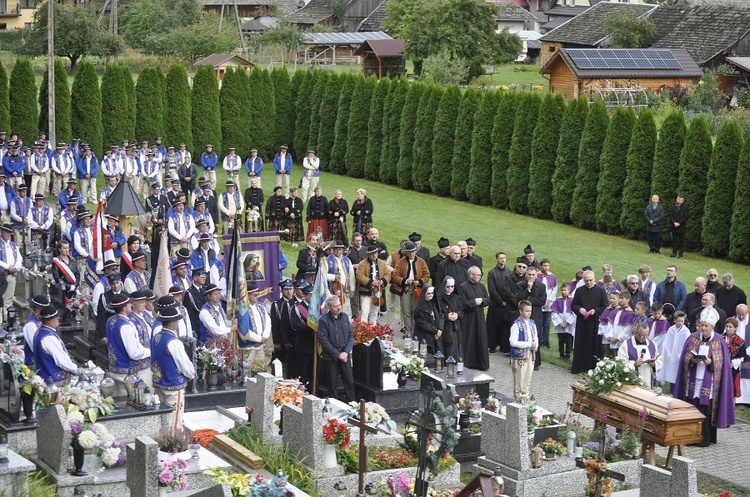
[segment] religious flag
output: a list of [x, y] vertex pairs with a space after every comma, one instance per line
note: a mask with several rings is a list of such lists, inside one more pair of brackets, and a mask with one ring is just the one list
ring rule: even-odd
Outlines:
[[321, 263], [318, 267], [308, 314], [307, 323], [308, 327], [316, 331], [318, 330], [318, 323], [320, 318], [324, 312], [327, 296], [329, 295], [326, 274], [325, 264]]
[[93, 238], [91, 258], [95, 261], [95, 269], [97, 273], [103, 272], [103, 264], [105, 259], [110, 260], [114, 260], [114, 254], [109, 233], [107, 229], [107, 224], [103, 215], [104, 200], [100, 200], [96, 212], [93, 223]]
[[154, 286], [153, 290], [156, 297], [164, 296], [169, 294], [169, 290], [172, 285], [168, 244], [168, 232], [165, 228], [161, 234], [159, 253], [154, 276]]
[[94, 286], [104, 277], [97, 272], [97, 263], [92, 259], [88, 257], [86, 267], [84, 271], [83, 280], [84, 287], [87, 287], [89, 291], [88, 293], [93, 295]]
[[250, 304], [248, 299], [247, 286], [243, 264], [243, 258], [242, 247], [240, 242], [239, 231], [237, 223], [235, 222], [230, 249], [227, 286], [228, 314], [229, 318], [236, 318], [238, 322], [237, 334], [233, 335], [233, 346], [236, 346], [236, 336], [247, 336], [251, 329], [251, 325], [249, 308]]

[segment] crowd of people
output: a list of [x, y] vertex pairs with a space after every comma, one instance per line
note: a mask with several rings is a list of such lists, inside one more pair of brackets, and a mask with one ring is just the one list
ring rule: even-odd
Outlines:
[[[721, 277], [715, 268], [695, 280], [693, 293], [677, 277], [677, 267], [667, 266], [665, 280], [655, 282], [647, 265], [618, 282], [606, 264], [598, 281], [590, 267], [582, 268], [572, 281], [559, 281], [548, 258], [539, 259], [529, 244], [517, 258], [499, 250], [485, 277], [484, 264], [471, 237], [453, 243], [441, 236], [434, 256], [414, 231], [393, 250], [387, 249], [373, 220], [374, 205], [361, 188], [350, 205], [338, 189], [329, 201], [319, 183], [320, 162], [311, 149], [304, 158], [298, 189], [291, 180], [293, 160], [285, 145], [273, 157], [276, 182], [271, 196], [265, 200], [261, 184], [264, 165], [255, 148], [243, 163], [233, 147], [221, 161], [209, 143], [195, 163], [184, 145], [165, 148], [158, 136], [155, 143], [111, 145], [100, 162], [80, 140], [51, 149], [43, 136], [28, 148], [16, 137], [2, 134], [1, 212], [2, 216], [0, 264], [4, 269], [3, 311], [12, 304], [16, 274], [23, 267], [20, 246], [33, 239], [42, 247], [54, 245], [52, 296], [35, 296], [24, 332], [29, 355], [45, 379], [62, 383], [77, 369], [54, 332], [60, 318], [60, 304], [75, 297], [88, 273], [95, 232], [85, 203], [108, 198], [123, 179], [146, 200], [150, 240], [137, 233], [126, 238], [116, 215], [105, 218], [114, 258], [105, 261], [89, 301], [103, 345], [107, 348], [112, 376], [123, 389], [125, 375], [134, 374], [153, 387], [165, 403], [182, 408], [185, 384], [200, 375], [193, 357], [196, 348], [219, 336], [236, 340], [240, 362], [262, 368], [278, 358], [284, 365], [284, 375], [312, 383], [316, 333], [307, 324], [316, 273], [322, 264], [330, 296], [317, 332], [323, 379], [330, 395], [354, 401], [351, 355], [353, 343], [352, 321], [398, 323], [402, 336], [426, 341], [430, 353], [439, 351], [473, 369], [488, 370], [491, 354], [504, 353], [512, 360], [515, 398], [526, 399], [531, 395], [533, 371], [541, 368], [541, 347], [551, 347], [550, 333], [557, 335], [559, 358], [570, 362], [573, 374], [595, 368], [598, 358], [615, 355], [634, 363], [648, 386], [661, 385], [698, 406], [708, 416], [706, 442], [715, 442], [715, 428], [732, 424], [734, 400], [750, 404], [750, 362], [743, 347], [748, 323], [746, 297], [728, 272]], [[276, 230], [298, 250], [294, 277], [280, 279], [281, 299], [263, 304], [253, 281], [264, 277], [246, 266], [252, 328], [240, 332], [236, 319], [228, 318], [223, 246], [213, 235], [220, 232]], [[152, 291], [154, 279], [140, 245], [151, 242], [152, 262], [158, 259], [158, 239], [167, 230], [173, 285], [167, 296], [156, 299]], [[650, 252], [659, 254], [662, 209], [655, 197], [645, 212]], [[680, 198], [672, 211], [673, 228], [685, 227]], [[216, 167], [225, 169], [227, 180], [219, 194]], [[101, 168], [107, 186], [97, 195], [96, 178]], [[681, 257], [684, 249], [678, 236], [673, 256]], [[281, 252], [280, 274], [287, 268], [287, 259]], [[47, 202], [48, 193], [56, 197], [54, 205]], [[247, 189], [240, 194], [245, 173]]]

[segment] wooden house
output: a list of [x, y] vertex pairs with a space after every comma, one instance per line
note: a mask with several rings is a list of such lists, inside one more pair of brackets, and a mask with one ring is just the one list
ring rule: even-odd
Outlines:
[[254, 68], [254, 64], [239, 56], [234, 54], [215, 53], [197, 62], [193, 65], [193, 68], [197, 68], [204, 65], [210, 65], [215, 68], [217, 79], [220, 85], [227, 70], [231, 68], [243, 68], [248, 75], [250, 75]]
[[302, 29], [308, 30], [316, 26], [340, 30], [346, 32], [358, 31], [360, 26], [373, 12], [382, 7], [384, 13], [385, 5], [383, 0], [346, 0], [346, 10], [342, 19], [337, 19], [334, 9], [334, 0], [310, 0], [306, 5], [288, 16], [286, 20]]
[[366, 77], [375, 74], [379, 80], [384, 77], [395, 77], [405, 74], [404, 41], [399, 39], [394, 39], [390, 40], [365, 40], [353, 54], [361, 56], [361, 61], [363, 73]]
[[541, 69], [541, 73], [549, 76], [549, 89], [553, 92], [561, 93], [568, 99], [592, 95], [600, 88], [647, 89], [657, 92], [665, 88], [673, 88], [695, 83], [702, 75], [702, 70], [684, 49], [582, 49], [560, 48]]
[[324, 65], [346, 63], [361, 63], [361, 57], [355, 53], [365, 41], [380, 40], [393, 40], [392, 37], [381, 31], [375, 32], [336, 32], [314, 33], [305, 33], [303, 41], [303, 53], [298, 54], [306, 64], [315, 65]]

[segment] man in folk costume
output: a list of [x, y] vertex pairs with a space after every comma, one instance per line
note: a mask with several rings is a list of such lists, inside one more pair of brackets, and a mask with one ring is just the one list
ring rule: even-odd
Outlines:
[[195, 379], [196, 373], [193, 363], [186, 352], [183, 342], [178, 335], [179, 323], [183, 318], [177, 307], [168, 306], [160, 308], [157, 319], [161, 324], [159, 331], [155, 333], [151, 341], [152, 354], [150, 368], [153, 378], [154, 390], [162, 403], [169, 405], [175, 409], [174, 421], [171, 426], [176, 429], [182, 426], [182, 416], [184, 412], [184, 391], [189, 381]]
[[151, 275], [150, 272], [146, 270], [147, 263], [145, 255], [143, 252], [139, 251], [132, 255], [133, 270], [126, 276], [124, 283], [124, 291], [130, 294], [138, 290], [145, 290], [150, 288]]
[[294, 285], [290, 279], [285, 279], [280, 283], [281, 293], [281, 297], [276, 301], [271, 304], [270, 312], [270, 320], [274, 351], [271, 358], [278, 358], [284, 366], [285, 371], [284, 378], [292, 378], [298, 376], [297, 370], [293, 360], [294, 352], [293, 347], [294, 343], [293, 330], [291, 324], [291, 318], [295, 304], [294, 293]]
[[538, 333], [535, 321], [531, 318], [532, 310], [532, 303], [526, 300], [521, 300], [518, 305], [519, 315], [512, 325], [510, 331], [510, 343], [511, 359], [513, 370], [514, 396], [515, 400], [525, 400], [529, 398], [530, 387], [533, 373], [535, 360], [534, 356], [538, 353], [539, 343]]
[[230, 233], [234, 227], [235, 219], [241, 220], [244, 204], [242, 197], [234, 181], [229, 180], [225, 183], [226, 191], [221, 193], [219, 201], [219, 207], [221, 214], [224, 234]]
[[385, 262], [378, 258], [379, 247], [375, 245], [369, 245], [367, 249], [367, 259], [361, 262], [356, 272], [356, 279], [359, 286], [359, 293], [361, 297], [361, 318], [363, 322], [376, 323], [386, 286], [391, 281], [391, 272]]
[[52, 193], [53, 195], [57, 195], [65, 186], [74, 173], [76, 168], [73, 157], [66, 153], [66, 149], [65, 144], [61, 143], [57, 145], [55, 154], [51, 157], [50, 164], [51, 169], [54, 175]]
[[200, 244], [201, 240], [208, 240], [208, 248], [212, 250], [217, 254], [221, 253], [220, 246], [218, 240], [211, 235], [212, 231], [210, 230], [207, 222], [202, 219], [196, 220], [196, 227], [197, 231], [192, 236], [190, 240], [190, 246], [193, 252], [200, 250]]
[[[328, 288], [330, 293], [339, 296], [342, 306], [349, 302], [353, 296], [356, 282], [355, 270], [351, 261], [347, 256], [343, 254], [345, 246], [341, 240], [336, 240], [331, 247], [331, 254], [325, 258], [327, 272], [326, 279], [328, 283]], [[346, 314], [351, 314], [350, 309]]]
[[313, 355], [315, 352], [315, 331], [307, 325], [310, 304], [314, 287], [310, 284], [301, 289], [303, 299], [296, 299], [291, 317], [291, 325], [294, 332], [293, 337], [294, 349], [294, 370], [292, 374], [299, 377], [302, 383], [309, 386], [312, 384], [313, 370]]
[[227, 181], [231, 181], [236, 185], [238, 189], [240, 188], [239, 173], [242, 167], [242, 161], [240, 156], [236, 154], [236, 150], [235, 147], [228, 147], [228, 153], [224, 158], [222, 164], [223, 169], [226, 171], [227, 177]]
[[81, 182], [82, 199], [87, 202], [96, 203], [98, 200], [97, 193], [96, 180], [99, 167], [99, 163], [97, 157], [92, 152], [91, 147], [87, 146], [83, 150], [83, 154], [77, 160], [77, 169], [78, 177]]
[[208, 230], [206, 231], [209, 233], [215, 233], [216, 227], [212, 215], [208, 211], [206, 207], [206, 203], [205, 199], [201, 198], [197, 198], [194, 203], [194, 209], [192, 213], [197, 229], [198, 222], [202, 220], [206, 222]]
[[160, 184], [161, 177], [160, 179], [161, 162], [155, 159], [155, 155], [153, 151], [149, 151], [147, 154], [147, 159], [142, 166], [142, 179], [140, 188], [137, 192], [139, 196], [147, 197], [149, 193], [150, 187], [154, 182]]
[[171, 178], [173, 174], [177, 174], [178, 167], [184, 162], [180, 160], [180, 158], [175, 152], [174, 146], [169, 146], [167, 152], [163, 158], [163, 168], [164, 169], [160, 168], [159, 178], [157, 181], [161, 184], [163, 184], [164, 172], [166, 172], [166, 177]]
[[105, 201], [109, 199], [112, 194], [117, 186], [118, 182], [118, 176], [111, 175], [105, 175], [105, 186], [102, 192], [102, 195]]
[[212, 264], [217, 258], [217, 254], [211, 246], [212, 237], [209, 233], [204, 233], [199, 236], [199, 245], [197, 249], [192, 252], [190, 259], [190, 266], [193, 268], [201, 268], [207, 273], [207, 277], [210, 278], [210, 272]]
[[121, 170], [121, 163], [114, 154], [114, 150], [111, 148], [105, 151], [105, 155], [101, 161], [101, 167], [103, 174], [107, 177], [115, 177], [115, 178], [123, 173], [123, 170]]
[[706, 447], [717, 442], [717, 428], [726, 428], [735, 423], [734, 394], [732, 380], [730, 356], [726, 342], [721, 335], [713, 330], [719, 319], [719, 313], [712, 307], [707, 307], [700, 314], [700, 331], [692, 334], [685, 344], [680, 360], [680, 366], [673, 391], [675, 397], [689, 402], [696, 406], [700, 412], [706, 416], [702, 428], [703, 439], [700, 446]]
[[151, 377], [150, 362], [151, 352], [148, 347], [144, 347], [137, 329], [128, 317], [132, 310], [131, 299], [125, 294], [121, 293], [114, 296], [110, 304], [116, 314], [107, 320], [106, 326], [109, 369], [111, 376], [116, 381], [116, 396], [126, 395], [124, 380], [129, 373], [137, 375], [147, 386], [151, 386]]
[[[197, 339], [192, 329], [189, 316], [186, 308], [183, 304], [185, 291], [176, 285], [169, 288], [169, 296], [173, 298], [176, 307], [183, 318], [178, 323], [178, 336], [182, 339], [186, 346], [186, 350], [190, 353], [194, 350]], [[153, 333], [157, 333], [157, 320], [154, 323]]]
[[416, 255], [417, 249], [416, 244], [411, 241], [405, 241], [401, 251], [402, 255], [394, 265], [394, 269], [391, 278], [393, 292], [400, 296], [401, 320], [405, 336], [409, 337], [413, 335], [414, 329], [414, 307], [419, 298], [417, 294], [429, 282], [430, 276], [429, 269], [426, 262]]
[[638, 372], [646, 387], [651, 388], [654, 384], [656, 377], [656, 373], [662, 368], [662, 357], [655, 342], [648, 338], [649, 334], [649, 327], [647, 323], [639, 323], [635, 326], [634, 335], [621, 346], [618, 351], [618, 357], [629, 362]]
[[276, 187], [283, 186], [285, 195], [289, 195], [291, 173], [293, 165], [293, 158], [288, 152], [288, 147], [284, 143], [274, 157], [273, 161], [276, 177]]
[[200, 159], [200, 164], [203, 168], [203, 175], [208, 182], [209, 189], [214, 189], [216, 185], [216, 174], [215, 170], [218, 163], [218, 156], [213, 150], [213, 144], [206, 144], [206, 151], [201, 154]]
[[10, 224], [3, 224], [0, 230], [0, 267], [4, 271], [7, 282], [7, 287], [2, 297], [3, 302], [2, 317], [4, 323], [7, 323], [7, 310], [13, 304], [13, 300], [15, 293], [17, 275], [23, 267], [23, 260], [17, 245], [11, 240], [12, 228]]
[[16, 195], [14, 188], [8, 183], [6, 181], [7, 175], [0, 169], [0, 222], [7, 223], [10, 219], [10, 209], [12, 202]]
[[303, 164], [302, 193], [302, 200], [305, 201], [309, 198], [308, 193], [316, 189], [319, 181], [320, 173], [320, 159], [315, 154], [315, 152], [312, 148], [307, 151], [307, 155], [303, 160]]
[[30, 308], [31, 312], [22, 329], [24, 340], [24, 364], [30, 367], [34, 366], [33, 348], [35, 336], [41, 325], [40, 316], [41, 312], [45, 307], [50, 305], [50, 301], [47, 295], [38, 295], [29, 300]]
[[116, 272], [119, 266], [117, 262], [113, 260], [106, 260], [103, 265], [103, 273], [104, 273], [94, 287], [91, 302], [90, 302], [92, 310], [94, 316], [97, 317], [100, 309], [100, 302], [102, 299], [104, 294], [111, 289], [108, 276]]
[[136, 192], [139, 191], [140, 185], [140, 179], [141, 165], [139, 160], [135, 153], [135, 148], [133, 147], [127, 149], [123, 161], [124, 175], [131, 184]]
[[46, 154], [42, 152], [42, 147], [41, 143], [35, 143], [33, 147], [34, 151], [30, 158], [30, 162], [29, 166], [32, 174], [30, 196], [35, 196], [38, 192], [43, 194], [47, 192], [47, 176], [49, 172], [49, 158]]
[[[188, 157], [192, 159], [192, 157], [191, 152], [187, 150], [186, 145], [185, 143], [180, 143], [179, 146], [179, 150], [175, 153], [179, 156], [178, 163], [181, 164], [185, 163]], [[170, 147], [170, 149], [174, 149], [174, 147]]]
[[66, 210], [62, 211], [60, 217], [60, 221], [61, 237], [62, 239], [71, 243], [73, 242], [73, 234], [78, 223], [77, 220], [77, 207], [79, 203], [78, 197], [71, 197], [67, 202], [66, 206], [67, 206]]
[[78, 182], [75, 178], [71, 178], [67, 180], [67, 188], [61, 189], [58, 195], [58, 198], [61, 208], [65, 208], [67, 206], [70, 199], [75, 197], [77, 201], [76, 205], [83, 205], [83, 199], [80, 192], [76, 187], [76, 185]]
[[199, 314], [200, 324], [200, 339], [203, 344], [213, 337], [221, 337], [230, 338], [230, 334], [237, 329], [237, 322], [228, 319], [226, 313], [221, 305], [221, 299], [220, 290], [216, 284], [208, 284], [205, 289], [205, 296], [207, 301], [204, 305]]
[[[258, 181], [256, 187], [261, 188], [261, 178], [264, 165], [262, 158], [258, 156], [258, 152], [257, 149], [253, 148], [245, 163], [245, 168], [248, 175], [248, 180], [251, 184], [252, 180]], [[261, 202], [262, 204], [262, 197]]]
[[166, 194], [169, 204], [170, 208], [174, 208], [179, 198], [184, 195], [181, 189], [178, 175], [174, 175], [167, 184], [166, 190]]
[[147, 310], [147, 304], [153, 295], [149, 290], [139, 290], [131, 293], [132, 312], [127, 316], [137, 329], [139, 338], [142, 345], [147, 348], [150, 348], [154, 322], [153, 315]]
[[57, 331], [60, 320], [59, 312], [53, 305], [47, 305], [41, 311], [39, 317], [41, 325], [36, 333], [33, 346], [34, 362], [36, 366], [38, 375], [46, 382], [51, 382], [60, 388], [68, 383], [70, 374], [78, 374], [79, 368], [71, 359], [64, 344]]
[[264, 304], [259, 301], [261, 291], [254, 283], [247, 283], [248, 320], [237, 328], [237, 344], [241, 360], [252, 363], [258, 361], [262, 364], [270, 364], [273, 348], [271, 319]]
[[181, 288], [183, 293], [189, 289], [192, 284], [192, 277], [188, 274], [187, 267], [187, 263], [183, 261], [179, 261], [174, 264], [172, 270], [173, 274], [172, 279], [172, 284], [177, 287]]
[[28, 190], [25, 184], [21, 183], [17, 189], [18, 195], [12, 200], [10, 208], [10, 216], [14, 231], [14, 237], [17, 242], [25, 241], [28, 243], [30, 235], [28, 220], [28, 216], [31, 210], [32, 202], [27, 195]]
[[124, 231], [118, 226], [119, 220], [115, 215], [106, 214], [105, 217], [107, 221], [107, 225], [106, 229], [110, 240], [115, 260], [118, 262], [122, 255], [123, 248], [126, 244], [126, 239]]
[[177, 252], [180, 248], [184, 248], [189, 249], [189, 240], [195, 230], [193, 217], [183, 211], [185, 208], [184, 201], [177, 200], [172, 211], [168, 216], [168, 228], [170, 239], [172, 256], [174, 257]]

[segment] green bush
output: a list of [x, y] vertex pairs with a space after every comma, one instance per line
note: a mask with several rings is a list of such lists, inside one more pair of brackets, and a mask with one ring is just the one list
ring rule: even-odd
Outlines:
[[450, 186], [452, 175], [452, 161], [456, 124], [456, 109], [460, 107], [461, 97], [461, 91], [457, 85], [450, 85], [442, 96], [436, 112], [432, 148], [432, 163], [430, 179], [430, 186], [433, 193], [440, 196], [448, 196], [450, 192]]
[[[742, 135], [739, 125], [736, 121], [731, 121], [726, 124], [717, 137], [708, 171], [708, 186], [705, 199], [705, 208], [702, 223], [702, 252], [709, 257], [724, 257], [729, 253], [730, 232], [727, 228], [727, 220], [731, 219], [736, 187], [738, 163], [743, 144]], [[739, 178], [740, 183], [747, 178]]]
[[78, 136], [89, 144], [97, 157], [101, 158], [103, 153], [102, 97], [99, 85], [99, 81], [93, 64], [84, 58], [78, 65], [72, 87], [71, 98], [71, 131], [74, 136]]
[[595, 211], [597, 192], [597, 187], [600, 169], [600, 159], [603, 146], [606, 137], [609, 119], [606, 107], [603, 101], [597, 100], [589, 111], [580, 144], [576, 182], [571, 206], [570, 219], [577, 226], [581, 228], [593, 228], [595, 224]]
[[338, 102], [341, 93], [346, 82], [349, 82], [350, 78], [345, 75], [338, 75], [334, 73], [330, 77], [329, 81], [326, 87], [319, 111], [320, 120], [319, 133], [317, 139], [316, 151], [320, 161], [322, 170], [332, 170], [330, 159], [335, 136], [335, 128], [338, 111]]
[[350, 177], [360, 178], [364, 176], [364, 164], [367, 151], [366, 146], [368, 135], [369, 114], [373, 95], [377, 82], [374, 75], [367, 78], [361, 78], [351, 102], [345, 158], [346, 170]]
[[[250, 93], [249, 106], [249, 128], [248, 132], [249, 138], [248, 144], [243, 146], [241, 152], [243, 157], [249, 154], [251, 148], [257, 148], [261, 156], [273, 153], [274, 129], [268, 124], [275, 121], [275, 102], [272, 82], [268, 71], [256, 68], [251, 74], [247, 81]], [[240, 147], [238, 147], [238, 153], [240, 153]]]
[[319, 135], [322, 116], [320, 113], [322, 101], [325, 94], [326, 88], [332, 77], [334, 77], [333, 73], [322, 72], [318, 78], [312, 93], [309, 111], [311, 117], [310, 121], [309, 136], [307, 148], [311, 148], [316, 149]]
[[500, 98], [498, 93], [494, 91], [485, 91], [477, 112], [472, 135], [471, 160], [468, 175], [466, 194], [467, 198], [473, 203], [481, 205], [491, 205], [491, 200], [490, 192], [492, 173], [492, 134], [494, 122], [498, 107]]
[[502, 98], [493, 124], [492, 139], [492, 172], [490, 192], [491, 202], [494, 207], [504, 209], [508, 207], [507, 173], [509, 165], [509, 153], [514, 129], [515, 117], [519, 99], [517, 93], [506, 93]]
[[288, 144], [291, 149], [291, 153], [295, 156], [301, 157], [305, 152], [309, 141], [310, 122], [311, 120], [309, 112], [311, 101], [311, 97], [318, 77], [319, 71], [309, 70], [300, 70], [295, 72], [293, 79], [293, 85], [297, 87], [295, 110], [294, 136], [293, 143]]
[[[67, 69], [61, 59], [56, 58], [54, 63], [55, 85], [55, 138], [57, 142], [71, 143], [71, 95], [69, 85]], [[39, 92], [39, 116], [37, 129], [41, 130], [48, 130], [49, 124], [48, 81], [48, 71], [45, 70]]]
[[[734, 261], [744, 263], [750, 262], [750, 182], [742, 180], [736, 182], [734, 193], [734, 202], [731, 220], [730, 239], [729, 258]], [[750, 177], [750, 133], [745, 135], [744, 145], [738, 163], [737, 178], [746, 178]]]
[[529, 215], [542, 219], [550, 219], [552, 215], [552, 179], [554, 172], [558, 145], [562, 122], [566, 108], [565, 102], [562, 95], [548, 93], [544, 100], [540, 109], [538, 122], [534, 130], [532, 141], [528, 206]]
[[708, 166], [711, 162], [712, 148], [712, 141], [708, 124], [705, 118], [697, 115], [690, 123], [685, 138], [685, 143], [680, 158], [680, 168], [678, 192], [682, 193], [689, 210], [690, 216], [687, 222], [685, 237], [686, 248], [692, 251], [701, 247], [702, 223], [707, 185], [707, 176]]
[[394, 184], [397, 180], [397, 167], [400, 154], [399, 142], [401, 125], [401, 111], [405, 103], [406, 97], [410, 84], [405, 78], [399, 78], [396, 82], [384, 106], [384, 114], [386, 117], [383, 122], [383, 146], [381, 154], [380, 177], [380, 181], [389, 184]]
[[554, 220], [560, 223], [569, 223], [573, 194], [576, 184], [580, 144], [588, 113], [589, 107], [587, 99], [582, 97], [569, 103], [563, 118], [556, 155], [555, 170], [552, 179], [552, 194], [553, 198], [551, 211]]
[[[627, 155], [626, 177], [622, 195], [622, 210], [620, 220], [620, 228], [622, 233], [629, 238], [639, 238], [643, 232], [644, 218], [644, 210], [649, 198], [650, 189], [656, 141], [656, 127], [652, 112], [645, 108], [640, 114], [634, 126], [632, 137]], [[668, 217], [669, 203], [665, 207], [665, 217]]]
[[248, 78], [243, 69], [234, 70], [228, 69], [224, 76], [219, 96], [221, 115], [222, 143], [224, 148], [220, 151], [216, 151], [220, 158], [228, 152], [229, 147], [236, 147], [238, 155], [249, 142], [249, 123], [250, 119], [248, 106], [249, 94]]
[[400, 153], [397, 165], [397, 182], [399, 187], [405, 189], [412, 189], [412, 174], [414, 142], [414, 135], [420, 101], [427, 88], [423, 83], [416, 82], [410, 84], [405, 100], [401, 114], [399, 144], [399, 149]]
[[628, 107], [617, 107], [609, 125], [602, 152], [600, 163], [601, 168], [597, 188], [597, 194], [595, 220], [597, 230], [611, 234], [619, 234], [620, 230], [621, 204], [623, 187], [626, 177], [626, 161], [632, 135], [633, 126], [635, 122], [635, 115], [632, 109]]
[[676, 197], [678, 184], [680, 165], [680, 156], [685, 140], [686, 126], [683, 112], [679, 110], [672, 110], [665, 119], [660, 129], [654, 157], [651, 186], [651, 193], [659, 195], [665, 207], [665, 214], [662, 226], [662, 238], [666, 241], [671, 240], [671, 235], [668, 212], [669, 207]]
[[[128, 110], [124, 115], [127, 128], [127, 134], [133, 141], [137, 139], [136, 132], [136, 96], [135, 83], [133, 79], [133, 75], [128, 67], [122, 64], [118, 66], [120, 71], [125, 93], [124, 99], [119, 111], [122, 112], [123, 108]], [[102, 95], [108, 95], [104, 91]]]
[[101, 95], [107, 97], [101, 99], [102, 105], [101, 111], [103, 131], [103, 143], [108, 146], [114, 143], [119, 144], [122, 140], [133, 138], [129, 131], [129, 122], [130, 118], [127, 101], [126, 86], [123, 73], [118, 65], [112, 64], [107, 64], [101, 80]]
[[220, 101], [218, 84], [213, 66], [203, 65], [197, 69], [194, 77], [191, 95], [192, 123], [192, 129], [193, 143], [196, 148], [196, 158], [203, 151], [206, 144], [212, 144], [217, 155], [222, 150]]
[[520, 213], [527, 213], [529, 185], [529, 166], [531, 159], [531, 145], [534, 129], [538, 120], [539, 110], [541, 103], [541, 99], [537, 93], [528, 93], [521, 98], [515, 117], [514, 130], [509, 153], [509, 165], [507, 175], [507, 182], [509, 205], [510, 210]]
[[136, 136], [139, 140], [146, 140], [153, 141], [156, 136], [163, 135], [164, 113], [164, 95], [161, 91], [158, 72], [161, 72], [161, 68], [156, 67], [145, 68], [139, 75], [136, 85], [136, 128], [135, 132]]
[[10, 112], [9, 87], [8, 76], [4, 64], [0, 64], [0, 129], [9, 130], [10, 126]]
[[9, 94], [11, 131], [18, 134], [25, 142], [32, 142], [37, 136], [38, 131], [37, 126], [38, 113], [37, 108], [35, 77], [29, 59], [19, 58], [14, 65], [10, 77], [10, 85]]
[[435, 122], [437, 112], [440, 102], [445, 91], [441, 86], [430, 85], [422, 98], [418, 112], [417, 121], [415, 132], [413, 172], [412, 182], [415, 190], [429, 193], [432, 162], [432, 150], [434, 138]]
[[451, 164], [452, 173], [451, 180], [451, 195], [454, 199], [461, 200], [466, 199], [466, 188], [468, 181], [467, 166], [470, 165], [471, 155], [471, 139], [473, 132], [475, 117], [478, 110], [481, 94], [479, 90], [473, 88], [469, 88], [464, 92], [458, 112], [454, 142], [454, 149]]
[[273, 70], [270, 74], [273, 86], [275, 110], [275, 116], [273, 126], [274, 143], [272, 145], [271, 150], [266, 151], [269, 156], [279, 149], [282, 144], [287, 144], [292, 142], [295, 122], [295, 101], [292, 97], [291, 90], [291, 81], [286, 66], [281, 67]]
[[177, 147], [181, 143], [186, 143], [186, 150], [193, 151], [193, 137], [192, 130], [186, 123], [192, 123], [191, 101], [190, 88], [186, 71], [182, 64], [172, 64], [166, 76], [166, 87], [165, 128], [164, 143]]
[[375, 181], [379, 180], [380, 168], [380, 159], [383, 147], [383, 123], [385, 119], [384, 106], [392, 86], [390, 78], [384, 78], [377, 83], [370, 105], [369, 115], [367, 143], [364, 170], [365, 178]]
[[[360, 75], [348, 75], [340, 93], [338, 101], [338, 108], [333, 145], [331, 152], [331, 171], [342, 175], [346, 173], [346, 166], [345, 159], [347, 147], [348, 134], [349, 132], [348, 127], [350, 115], [352, 98], [357, 91], [357, 86], [364, 84], [364, 78]], [[302, 91], [302, 87], [300, 87], [300, 92]]]

